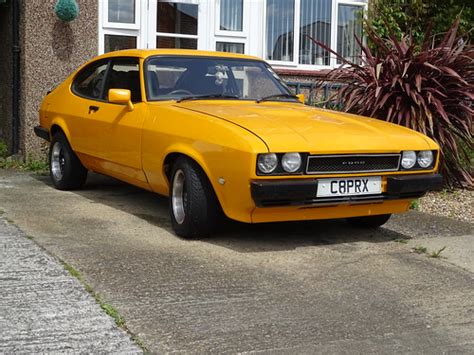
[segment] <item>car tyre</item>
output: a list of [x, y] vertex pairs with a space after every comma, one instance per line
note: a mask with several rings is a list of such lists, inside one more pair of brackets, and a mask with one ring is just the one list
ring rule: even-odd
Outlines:
[[210, 236], [217, 226], [221, 213], [221, 209], [218, 200], [210, 183], [207, 177], [200, 167], [193, 161], [185, 157], [180, 157], [176, 161], [172, 168], [170, 181], [169, 202], [169, 211], [173, 228], [177, 235], [186, 239], [198, 239]]
[[81, 188], [84, 184], [87, 178], [88, 171], [82, 164], [70, 146], [66, 137], [63, 132], [56, 132], [51, 141], [49, 153], [49, 167], [51, 180], [56, 189], [63, 190], [73, 190]]
[[374, 229], [379, 227], [386, 223], [390, 218], [392, 214], [385, 214], [383, 215], [378, 215], [370, 216], [358, 217], [348, 218], [347, 221], [352, 225], [356, 227], [363, 228], [369, 228]]

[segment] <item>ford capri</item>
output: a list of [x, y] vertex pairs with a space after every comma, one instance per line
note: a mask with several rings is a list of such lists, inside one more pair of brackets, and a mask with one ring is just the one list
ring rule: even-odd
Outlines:
[[359, 227], [375, 228], [384, 224], [392, 214], [407, 211], [412, 200], [442, 186], [442, 178], [437, 172], [439, 161], [439, 147], [433, 140], [410, 129], [375, 119], [308, 106], [301, 95], [295, 96], [267, 63], [258, 58], [237, 54], [188, 50], [162, 49], [158, 50], [129, 50], [112, 52], [95, 58], [81, 67], [44, 98], [39, 113], [39, 125], [35, 127], [35, 134], [50, 142], [49, 159], [50, 174], [53, 185], [60, 190], [80, 189], [84, 184], [89, 170], [107, 175], [156, 193], [169, 197], [169, 212], [173, 228], [177, 235], [186, 238], [197, 238], [211, 235], [221, 216], [248, 223], [331, 219], [344, 219]]

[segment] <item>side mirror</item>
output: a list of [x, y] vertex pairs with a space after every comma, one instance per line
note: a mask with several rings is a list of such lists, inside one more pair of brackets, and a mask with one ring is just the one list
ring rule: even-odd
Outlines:
[[131, 101], [131, 91], [127, 89], [109, 89], [108, 94], [108, 101], [111, 103], [126, 105], [127, 105], [129, 111], [131, 111], [134, 109], [134, 105]]
[[304, 94], [298, 94], [296, 95], [298, 99], [301, 103], [305, 104], [305, 98]]

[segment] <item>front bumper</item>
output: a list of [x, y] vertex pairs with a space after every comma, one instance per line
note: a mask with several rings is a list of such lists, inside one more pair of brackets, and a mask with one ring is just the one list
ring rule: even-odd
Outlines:
[[49, 142], [50, 141], [50, 137], [49, 130], [40, 126], [35, 126], [34, 129], [34, 131], [36, 135], [37, 136], [43, 139], [44, 139]]
[[422, 174], [418, 175], [405, 175], [387, 176], [385, 190], [382, 194], [357, 196], [316, 198], [318, 182], [318, 179], [304, 180], [287, 179], [283, 180], [271, 180], [253, 181], [251, 184], [251, 191], [252, 197], [257, 207], [298, 206], [304, 205], [323, 206], [328, 206], [346, 204], [364, 204], [379, 203], [389, 200], [399, 200], [414, 199], [422, 196], [429, 191], [436, 191], [441, 189], [443, 185], [443, 177], [439, 174]]

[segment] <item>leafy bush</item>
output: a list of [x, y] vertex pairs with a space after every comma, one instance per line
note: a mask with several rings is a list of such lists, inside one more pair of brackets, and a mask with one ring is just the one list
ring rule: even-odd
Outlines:
[[[460, 22], [458, 31], [459, 35], [468, 40], [474, 35], [472, 23], [474, 23], [474, 3], [463, 0], [445, 0], [441, 1], [425, 0], [375, 0], [369, 1], [368, 12], [368, 22], [373, 28], [375, 32], [384, 38], [389, 38], [389, 27], [399, 40], [404, 34], [410, 34], [417, 45], [423, 42], [426, 27], [429, 22], [432, 26], [432, 32], [437, 35], [442, 34], [446, 32], [459, 14]], [[440, 41], [443, 37], [437, 36]]]
[[442, 165], [441, 170], [449, 187], [458, 186], [473, 187], [472, 167], [469, 162], [472, 156], [473, 144], [474, 82], [474, 47], [465, 43], [456, 36], [459, 23], [459, 17], [453, 24], [440, 43], [430, 48], [431, 30], [426, 31], [420, 50], [415, 52], [415, 44], [412, 38], [404, 37], [399, 41], [393, 32], [389, 32], [389, 40], [384, 40], [368, 23], [366, 34], [377, 50], [372, 50], [358, 38], [356, 39], [364, 54], [361, 65], [347, 61], [322, 43], [312, 38], [313, 42], [336, 55], [345, 65], [331, 71], [327, 76], [327, 80], [347, 83], [330, 100], [331, 104], [341, 105], [343, 111], [374, 117], [405, 126], [425, 134], [434, 139], [441, 147]]

